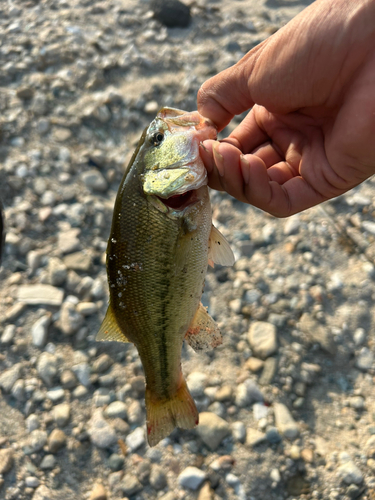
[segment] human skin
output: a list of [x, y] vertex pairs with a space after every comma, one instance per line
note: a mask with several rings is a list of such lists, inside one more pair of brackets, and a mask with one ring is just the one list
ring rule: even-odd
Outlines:
[[226, 191], [239, 200], [249, 203], [278, 217], [286, 217], [344, 193], [371, 176], [375, 171], [375, 2], [371, 0], [316, 0], [280, 30], [250, 51], [238, 63], [206, 81], [198, 92], [198, 112], [211, 119], [221, 131], [234, 116], [252, 108], [242, 122], [222, 141], [204, 141], [201, 154], [208, 172], [209, 184], [212, 188]]

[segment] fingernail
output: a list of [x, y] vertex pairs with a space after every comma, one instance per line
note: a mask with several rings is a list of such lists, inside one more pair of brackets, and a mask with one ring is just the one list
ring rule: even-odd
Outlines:
[[200, 141], [199, 145], [204, 151], [208, 153], [209, 151], [205, 146], [202, 141], [201, 143]]
[[216, 166], [220, 176], [224, 176], [224, 159], [222, 153], [221, 155], [217, 149], [219, 144], [218, 142], [214, 142], [212, 147], [213, 151], [213, 154]]
[[249, 182], [250, 172], [250, 164], [248, 160], [246, 159], [244, 155], [241, 155], [240, 157], [242, 176], [245, 183], [246, 184], [250, 183]]

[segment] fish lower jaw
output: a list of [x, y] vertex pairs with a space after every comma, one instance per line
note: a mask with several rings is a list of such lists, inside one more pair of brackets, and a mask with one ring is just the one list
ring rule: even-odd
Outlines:
[[198, 200], [197, 193], [196, 195], [197, 190], [190, 190], [181, 194], [173, 195], [168, 198], [161, 198], [159, 195], [158, 198], [163, 204], [165, 206], [169, 209], [180, 211], [182, 211], [188, 207], [196, 203]]

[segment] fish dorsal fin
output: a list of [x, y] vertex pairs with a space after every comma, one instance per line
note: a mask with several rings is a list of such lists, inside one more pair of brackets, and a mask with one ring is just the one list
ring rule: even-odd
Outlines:
[[125, 343], [130, 342], [121, 329], [116, 321], [115, 317], [111, 303], [110, 303], [96, 338], [96, 341], [112, 341], [123, 342]]
[[233, 253], [227, 240], [226, 239], [215, 226], [212, 225], [211, 231], [209, 239], [209, 244], [208, 261], [211, 266], [212, 262], [224, 266], [231, 266], [235, 263], [235, 258]]
[[222, 343], [222, 337], [217, 325], [208, 313], [205, 307], [200, 303], [192, 322], [186, 334], [185, 339], [192, 348], [196, 351], [208, 350], [216, 347]]

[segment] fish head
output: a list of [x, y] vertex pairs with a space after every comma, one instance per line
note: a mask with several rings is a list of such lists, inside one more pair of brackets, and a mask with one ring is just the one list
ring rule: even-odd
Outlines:
[[205, 118], [196, 111], [188, 112], [171, 108], [162, 108], [145, 132], [142, 155], [143, 172], [141, 177], [144, 195], [157, 197], [163, 205], [173, 209], [185, 204], [190, 193], [196, 191], [201, 187], [207, 184], [207, 173], [199, 153], [199, 143], [207, 139], [215, 139], [217, 135], [217, 129], [210, 119]]

